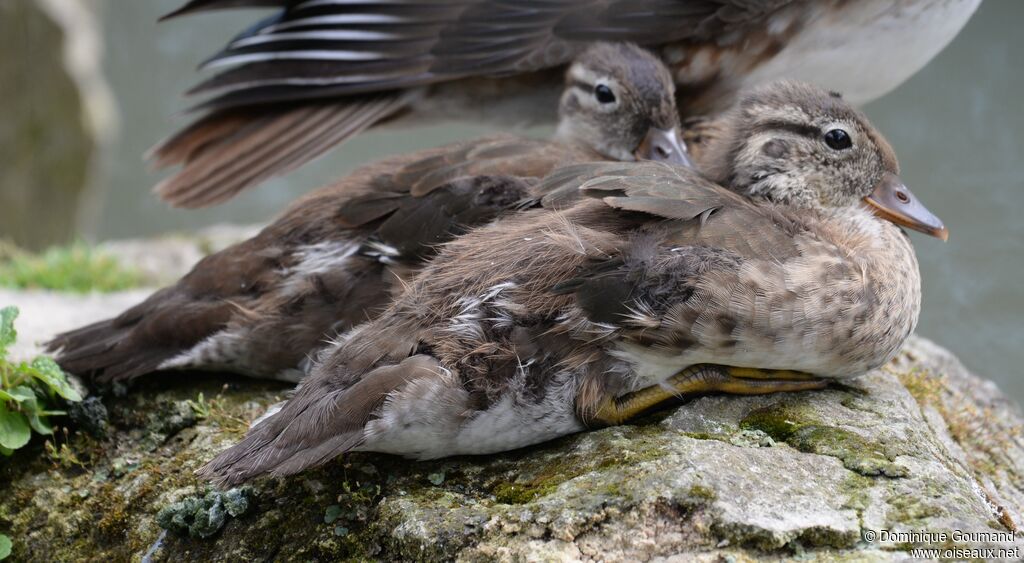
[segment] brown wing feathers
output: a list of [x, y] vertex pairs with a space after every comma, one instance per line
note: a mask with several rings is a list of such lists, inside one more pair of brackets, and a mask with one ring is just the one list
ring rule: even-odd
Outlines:
[[[338, 186], [332, 186], [303, 199], [260, 235], [204, 259], [180, 283], [158, 292], [123, 315], [58, 336], [48, 346], [60, 352], [58, 360], [68, 371], [102, 381], [127, 379], [155, 371], [159, 365], [219, 331], [238, 325], [251, 341], [267, 340], [253, 347], [269, 356], [252, 359], [269, 368], [295, 368], [286, 364], [296, 351], [303, 355], [332, 333], [337, 322], [347, 327], [366, 319], [367, 311], [384, 303], [391, 289], [381, 278], [379, 260], [413, 265], [434, 252], [435, 246], [470, 227], [487, 222], [530, 198], [531, 179], [511, 176], [467, 176], [438, 186], [431, 182], [421, 185], [422, 197], [413, 197], [406, 190], [432, 166], [454, 173], [471, 172], [478, 168], [506, 169], [504, 161], [465, 160], [479, 150], [492, 155], [520, 155], [538, 145], [507, 137], [468, 144], [457, 150], [431, 149], [420, 160], [402, 156], [358, 172]], [[281, 273], [302, 256], [295, 253], [304, 245], [331, 241], [381, 243], [386, 250], [375, 255], [368, 247], [363, 254], [333, 265], [331, 271], [303, 281]], [[493, 145], [512, 144], [520, 149], [502, 150]], [[295, 341], [285, 344], [286, 336], [296, 332]]]
[[153, 149], [151, 157], [160, 166], [181, 164], [184, 168], [158, 185], [155, 190], [161, 198], [177, 207], [199, 208], [217, 204], [227, 200], [246, 188], [298, 167], [320, 156], [332, 147], [401, 110], [408, 101], [408, 95], [382, 94], [334, 103], [323, 103], [277, 109], [265, 109], [254, 115], [234, 111], [203, 118], [186, 130]]
[[194, 345], [207, 336], [225, 327], [234, 311], [232, 304], [221, 300], [197, 301], [188, 297], [177, 286], [165, 289], [117, 317], [99, 322], [59, 335], [46, 345], [50, 351], [60, 350], [57, 360], [64, 370], [100, 382], [123, 381], [156, 371], [162, 363]]
[[[527, 0], [454, 0], [446, 2], [327, 2], [292, 0], [194, 0], [167, 17], [203, 11], [237, 7], [277, 7], [282, 9], [234, 39], [204, 66], [225, 69], [191, 91], [212, 96], [200, 107], [211, 114], [153, 151], [156, 165], [182, 164], [183, 170], [157, 187], [158, 195], [175, 206], [202, 207], [223, 202], [250, 186], [302, 165], [361, 131], [397, 114], [412, 101], [404, 96], [422, 86], [472, 77], [498, 76], [543, 70], [563, 65], [591, 40], [611, 40], [666, 43], [686, 39], [706, 41], [723, 36], [742, 36], [746, 29], [793, 0], [724, 1], [720, 0], [558, 0], [542, 2]], [[295, 107], [303, 105], [321, 106], [311, 114]]]
[[335, 366], [334, 370], [315, 373], [301, 385], [297, 393], [280, 412], [253, 428], [242, 441], [219, 455], [198, 472], [199, 476], [212, 480], [222, 486], [231, 486], [262, 474], [289, 475], [319, 464], [360, 445], [365, 425], [392, 392], [418, 379], [439, 377], [441, 369], [436, 359], [423, 355], [414, 355], [394, 364], [375, 368], [364, 374], [353, 374], [348, 385], [331, 384], [332, 380], [343, 380], [337, 372], [344, 372], [347, 366]]

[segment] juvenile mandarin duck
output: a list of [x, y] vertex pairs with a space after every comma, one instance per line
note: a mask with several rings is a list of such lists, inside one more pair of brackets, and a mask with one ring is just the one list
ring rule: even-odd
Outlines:
[[236, 37], [204, 66], [221, 71], [191, 92], [206, 95], [202, 118], [153, 149], [153, 162], [160, 167], [182, 165], [181, 170], [156, 187], [161, 198], [179, 207], [200, 207], [220, 203], [244, 189], [303, 164], [363, 130], [385, 122], [449, 118], [519, 124], [552, 120], [563, 67], [592, 40], [632, 41], [655, 48], [671, 68], [683, 116], [712, 113], [727, 109], [738, 90], [778, 78], [807, 80], [844, 93], [856, 104], [885, 94], [922, 67], [956, 35], [981, 0], [583, 0], [540, 2], [531, 0], [367, 1], [311, 0], [193, 0], [172, 16], [233, 7], [274, 7], [278, 12]]
[[617, 424], [673, 398], [714, 391], [743, 394], [816, 389], [832, 379], [853, 377], [883, 364], [895, 354], [916, 325], [920, 306], [920, 272], [908, 237], [898, 224], [944, 238], [947, 230], [902, 184], [893, 150], [864, 117], [835, 95], [798, 83], [782, 83], [754, 91], [739, 103], [711, 151], [722, 159], [710, 176], [731, 183], [734, 193], [686, 168], [656, 163], [593, 163], [556, 170], [538, 187], [553, 208], [577, 200], [563, 211], [531, 210], [471, 232], [447, 244], [381, 316], [350, 331], [324, 350], [292, 399], [201, 470], [203, 476], [225, 485], [265, 474], [289, 475], [348, 451], [377, 451], [424, 459], [510, 450], [600, 425]]
[[434, 246], [470, 226], [482, 224], [531, 200], [530, 179], [544, 176], [556, 166], [595, 160], [628, 160], [643, 158], [688, 164], [686, 149], [679, 139], [672, 81], [666, 68], [650, 53], [633, 45], [602, 43], [584, 51], [566, 73], [566, 86], [560, 104], [561, 123], [553, 140], [537, 140], [506, 135], [452, 145], [385, 159], [303, 198], [257, 236], [203, 259], [185, 277], [120, 315], [55, 337], [49, 348], [61, 350], [57, 361], [68, 371], [105, 381], [131, 378], [160, 369], [200, 369], [228, 371], [254, 376], [297, 380], [302, 374], [297, 369], [306, 356], [339, 332], [369, 319], [385, 307], [404, 274], [434, 252]]

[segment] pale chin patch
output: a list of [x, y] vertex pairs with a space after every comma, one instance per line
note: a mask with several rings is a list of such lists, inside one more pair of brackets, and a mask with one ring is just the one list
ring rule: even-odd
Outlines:
[[594, 147], [600, 152], [606, 156], [615, 160], [626, 162], [631, 162], [636, 160], [635, 155], [631, 152], [621, 148], [609, 147]]
[[635, 155], [630, 151], [624, 148], [611, 146], [611, 145], [600, 143], [596, 144], [589, 141], [594, 135], [579, 131], [575, 124], [570, 119], [563, 119], [559, 124], [554, 136], [556, 140], [563, 142], [582, 144], [589, 147], [603, 156], [612, 160], [627, 162], [631, 162], [636, 160]]

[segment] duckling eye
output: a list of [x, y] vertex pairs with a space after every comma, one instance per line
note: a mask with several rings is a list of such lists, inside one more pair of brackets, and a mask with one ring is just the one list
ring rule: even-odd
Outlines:
[[614, 103], [616, 101], [616, 97], [610, 88], [605, 85], [601, 84], [594, 87], [594, 93], [595, 97], [599, 103], [606, 104]]
[[825, 143], [831, 148], [835, 150], [844, 150], [850, 148], [852, 145], [852, 141], [848, 133], [841, 129], [833, 129], [826, 132], [824, 137]]

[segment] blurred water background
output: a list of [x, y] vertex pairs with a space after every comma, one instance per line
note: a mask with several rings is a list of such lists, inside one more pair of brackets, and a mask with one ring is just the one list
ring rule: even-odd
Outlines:
[[[1017, 400], [1024, 403], [1024, 282], [1024, 111], [1021, 107], [1024, 75], [1019, 46], [1019, 27], [1024, 18], [1024, 3], [1017, 0], [986, 0], [961, 35], [924, 70], [888, 96], [867, 106], [866, 111], [897, 149], [906, 183], [951, 228], [948, 244], [914, 234], [924, 282], [924, 303], [919, 332], [953, 350], [971, 370], [992, 379]], [[186, 18], [157, 26], [156, 17], [178, 6], [182, 0], [127, 2], [85, 0], [98, 9], [105, 51], [104, 70], [118, 107], [120, 125], [114, 136], [100, 148], [77, 222], [78, 234], [92, 240], [135, 237], [170, 231], [186, 231], [211, 224], [264, 222], [293, 198], [374, 158], [487, 133], [483, 125], [451, 124], [399, 131], [376, 131], [365, 134], [331, 155], [282, 179], [275, 180], [221, 207], [195, 212], [170, 210], [148, 192], [160, 176], [149, 172], [141, 155], [162, 137], [186, 122], [180, 113], [188, 105], [179, 94], [196, 81], [195, 66], [259, 14], [237, 11]], [[544, 135], [543, 127], [530, 133]]]

